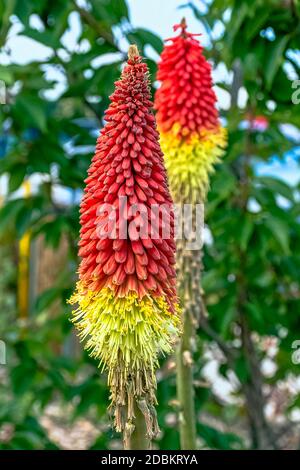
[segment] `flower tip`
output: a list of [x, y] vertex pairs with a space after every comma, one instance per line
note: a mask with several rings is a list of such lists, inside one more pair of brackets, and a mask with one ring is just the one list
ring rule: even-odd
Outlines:
[[[192, 33], [188, 33], [187, 30], [188, 26], [187, 25], [186, 19], [187, 18], [183, 17], [180, 23], [176, 24], [172, 27], [175, 32], [179, 29], [181, 29], [179, 37], [180, 36], [181, 36], [185, 38], [189, 38], [203, 35], [200, 33], [196, 34]], [[173, 38], [172, 38], [169, 38], [164, 41], [173, 40]]]
[[181, 21], [180, 26], [183, 28], [181, 29], [186, 29], [187, 27], [186, 19], [184, 16]]
[[177, 29], [181, 28], [182, 32], [181, 30], [182, 34], [187, 28], [187, 25], [185, 17], [183, 17], [180, 23], [173, 26], [173, 30], [176, 31], [177, 31]]
[[130, 61], [135, 60], [135, 59], [140, 57], [138, 49], [136, 45], [134, 44], [132, 45], [130, 45], [128, 51], [128, 58]]

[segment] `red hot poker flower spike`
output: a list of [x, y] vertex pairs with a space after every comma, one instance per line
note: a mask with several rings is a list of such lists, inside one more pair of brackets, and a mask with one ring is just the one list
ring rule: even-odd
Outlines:
[[[129, 59], [111, 97], [111, 103], [105, 114], [106, 125], [102, 130], [97, 142], [96, 152], [89, 169], [84, 196], [81, 205], [81, 226], [79, 255], [82, 259], [79, 270], [79, 279], [76, 292], [71, 299], [71, 303], [80, 305], [74, 312], [74, 320], [82, 339], [88, 338], [86, 346], [92, 356], [99, 359], [102, 366], [107, 369], [116, 429], [120, 431], [132, 430], [134, 417], [133, 403], [135, 399], [148, 417], [148, 433], [150, 438], [157, 430], [153, 410], [156, 401], [155, 394], [156, 382], [154, 372], [158, 364], [158, 353], [170, 353], [173, 340], [178, 332], [179, 319], [175, 286], [175, 256], [173, 203], [169, 193], [164, 165], [150, 99], [148, 72], [147, 66], [142, 61], [135, 46], [129, 48]], [[166, 224], [170, 231], [163, 234]]]
[[162, 84], [156, 94], [156, 107], [158, 111], [158, 121], [160, 128], [163, 132], [168, 132], [176, 125], [177, 135], [183, 136], [187, 136], [203, 129], [213, 129], [219, 126], [218, 117], [218, 113], [215, 106], [216, 102], [216, 97], [212, 87], [211, 67], [202, 53], [203, 49], [199, 42], [193, 37], [197, 35], [190, 34], [186, 30], [187, 26], [184, 20], [180, 25], [175, 25], [174, 30], [181, 28], [181, 34], [171, 39], [172, 43], [164, 48], [161, 57], [157, 78]]
[[155, 107], [157, 111], [157, 120], [161, 138], [161, 143], [165, 158], [171, 189], [176, 202], [181, 201], [184, 197], [186, 202], [199, 202], [205, 199], [209, 181], [209, 177], [214, 165], [223, 152], [226, 133], [220, 124], [216, 104], [216, 98], [213, 88], [211, 73], [211, 67], [203, 55], [203, 49], [194, 34], [188, 33], [185, 20], [180, 24], [174, 26], [175, 31], [180, 29], [180, 34], [176, 37], [170, 39], [171, 43], [167, 44], [162, 52], [157, 77], [162, 86], [157, 90], [155, 98]]

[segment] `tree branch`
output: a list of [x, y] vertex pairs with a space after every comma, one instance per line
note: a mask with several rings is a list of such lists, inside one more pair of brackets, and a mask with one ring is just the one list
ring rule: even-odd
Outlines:
[[79, 14], [84, 22], [88, 25], [101, 37], [109, 44], [111, 45], [121, 52], [117, 45], [115, 43], [113, 36], [101, 26], [101, 24], [93, 17], [89, 11], [84, 9], [84, 8], [78, 6], [75, 0], [72, 0], [72, 5], [73, 3], [74, 8]]
[[202, 330], [214, 341], [216, 342], [220, 349], [224, 354], [227, 360], [229, 366], [234, 370], [235, 365], [236, 355], [235, 351], [227, 345], [227, 344], [220, 336], [212, 327], [209, 323], [208, 318], [208, 314], [204, 298], [203, 297], [203, 293], [201, 293], [200, 305], [201, 307], [199, 325]]

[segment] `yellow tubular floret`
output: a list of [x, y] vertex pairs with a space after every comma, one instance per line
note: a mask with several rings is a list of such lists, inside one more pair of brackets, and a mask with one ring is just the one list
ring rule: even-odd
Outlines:
[[178, 130], [176, 124], [171, 132], [162, 132], [160, 142], [165, 158], [165, 163], [168, 175], [171, 191], [176, 202], [181, 201], [185, 201], [191, 203], [203, 202], [206, 198], [207, 192], [209, 188], [209, 176], [214, 170], [214, 166], [223, 154], [226, 143], [226, 130], [220, 126], [216, 129], [204, 130], [189, 137], [188, 140], [178, 137]]
[[[132, 402], [133, 398], [143, 400], [148, 407], [152, 409], [156, 402], [155, 393], [156, 387], [155, 370], [158, 365], [158, 355], [170, 353], [179, 328], [179, 310], [174, 313], [170, 312], [168, 302], [162, 297], [154, 297], [147, 295], [141, 299], [133, 292], [124, 297], [116, 297], [113, 291], [108, 288], [103, 289], [97, 293], [83, 290], [80, 281], [77, 286], [77, 291], [70, 300], [70, 304], [77, 304], [78, 308], [73, 311], [73, 322], [78, 329], [81, 340], [86, 340], [85, 347], [91, 355], [100, 361], [100, 366], [108, 371], [108, 383], [111, 393], [111, 405], [115, 415], [115, 423], [117, 431], [123, 431], [126, 426], [130, 425], [134, 417]], [[127, 416], [123, 416], [126, 408], [128, 410]], [[147, 429], [151, 435], [151, 425]]]

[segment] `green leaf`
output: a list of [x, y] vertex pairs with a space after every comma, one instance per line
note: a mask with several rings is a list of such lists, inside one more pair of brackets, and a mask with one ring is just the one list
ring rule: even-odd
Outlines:
[[278, 178], [272, 177], [263, 176], [258, 178], [259, 182], [264, 185], [275, 193], [280, 195], [291, 201], [295, 200], [294, 199], [294, 191], [293, 187], [292, 187], [283, 181]]
[[16, 15], [24, 25], [28, 26], [29, 24], [30, 15], [32, 14], [34, 7], [34, 5], [32, 1], [28, 0], [17, 0], [16, 4], [15, 13]]
[[23, 120], [30, 125], [38, 128], [43, 132], [47, 130], [46, 105], [45, 101], [44, 101], [37, 96], [26, 94], [20, 94], [17, 98], [15, 105], [15, 110], [18, 116], [18, 119]]
[[23, 181], [26, 173], [26, 166], [24, 165], [25, 166], [20, 166], [12, 168], [12, 172], [9, 177], [9, 192], [13, 192], [17, 190], [19, 188]]
[[16, 199], [6, 203], [0, 210], [0, 233], [3, 233], [7, 228], [15, 219], [17, 215], [24, 207], [24, 200], [22, 199]]
[[11, 375], [12, 384], [14, 392], [18, 397], [28, 391], [31, 387], [36, 376], [36, 361], [29, 359], [23, 363], [17, 366], [12, 370]]
[[247, 302], [245, 305], [245, 307], [250, 318], [251, 318], [252, 322], [256, 327], [257, 328], [261, 327], [264, 323], [263, 311], [262, 310], [257, 304], [253, 302], [254, 303]]
[[245, 31], [247, 41], [249, 41], [257, 35], [264, 26], [269, 17], [270, 13], [269, 8], [263, 8], [265, 9], [260, 9], [256, 11], [256, 13], [247, 24]]
[[232, 323], [236, 317], [237, 313], [235, 306], [231, 304], [227, 305], [224, 306], [224, 310], [222, 311], [222, 315], [220, 315], [220, 324], [219, 326], [222, 337], [223, 336], [227, 335], [230, 330]]
[[265, 226], [269, 229], [270, 233], [270, 234], [278, 243], [281, 247], [283, 251], [283, 253], [287, 255], [290, 254], [289, 241], [289, 226], [283, 221], [270, 215], [266, 218], [265, 222]]
[[284, 59], [284, 53], [288, 42], [290, 38], [290, 35], [287, 35], [275, 40], [273, 44], [268, 48], [267, 53], [267, 58], [266, 63], [264, 66], [264, 71], [266, 82], [266, 86], [268, 90], [270, 90], [275, 76], [278, 70]]
[[266, 288], [269, 287], [274, 279], [274, 275], [272, 272], [266, 271], [264, 271], [254, 278], [253, 280], [253, 284], [262, 288]]
[[14, 81], [13, 74], [13, 72], [11, 71], [9, 66], [1, 66], [0, 64], [0, 80], [4, 81], [6, 85], [12, 85]]
[[245, 2], [237, 2], [234, 6], [231, 17], [230, 23], [228, 24], [227, 33], [229, 37], [229, 42], [233, 42], [236, 35], [239, 31], [244, 20], [248, 14], [249, 10], [249, 5]]
[[245, 80], [256, 80], [259, 66], [260, 66], [260, 62], [259, 59], [255, 53], [250, 53], [246, 55], [244, 62], [244, 74]]
[[88, 68], [91, 66], [91, 61], [96, 58], [100, 57], [104, 54], [113, 53], [118, 51], [117, 47], [105, 42], [102, 44], [97, 44], [93, 47], [87, 52], [83, 53], [83, 52], [78, 53], [74, 52], [68, 64], [68, 68], [74, 73]]
[[254, 224], [252, 219], [248, 216], [247, 216], [243, 219], [242, 223], [239, 236], [239, 240], [241, 249], [244, 251], [246, 250], [251, 236], [253, 232], [254, 228]]
[[47, 47], [54, 49], [58, 49], [61, 45], [59, 38], [57, 38], [55, 34], [51, 30], [39, 31], [26, 27], [22, 33], [24, 35], [42, 44]]
[[197, 423], [197, 433], [206, 443], [210, 448], [215, 449], [225, 450], [236, 449], [240, 449], [243, 447], [243, 443], [240, 437], [233, 433], [224, 433], [212, 427], [202, 423]]
[[228, 167], [223, 166], [225, 167], [219, 168], [213, 176], [211, 188], [211, 192], [215, 193], [218, 199], [218, 200], [222, 200], [228, 197], [234, 190], [236, 186], [236, 180], [233, 174]]
[[136, 43], [141, 52], [144, 53], [146, 44], [147, 45], [151, 45], [155, 51], [159, 54], [161, 54], [163, 47], [163, 41], [155, 34], [148, 30], [141, 28], [137, 28], [128, 33], [127, 36], [128, 41], [132, 43]]
[[122, 63], [118, 61], [113, 64], [105, 65], [101, 66], [100, 68], [96, 70], [91, 82], [96, 88], [98, 94], [106, 97], [110, 95], [113, 90], [113, 85], [114, 81], [118, 79], [120, 73], [119, 69]]
[[124, 0], [114, 0], [109, 2], [109, 7], [111, 12], [113, 12], [117, 19], [118, 18], [120, 20], [124, 18], [127, 19], [129, 19], [129, 12], [126, 1]]
[[16, 5], [16, 0], [5, 0], [7, 1], [2, 1], [0, 4], [0, 47], [1, 47], [5, 44], [6, 36], [9, 30], [11, 22], [11, 14], [12, 16]]
[[103, 29], [109, 33], [112, 25], [120, 23], [123, 18], [128, 18], [128, 11], [127, 6], [124, 0], [103, 1], [95, 0], [90, 0], [92, 7], [92, 11], [95, 17], [98, 21]]
[[46, 290], [39, 296], [36, 302], [36, 309], [37, 313], [38, 313], [44, 310], [52, 304], [59, 296], [61, 292], [61, 289], [54, 287]]
[[[282, 66], [280, 67], [275, 76], [273, 82], [272, 86], [272, 90], [273, 98], [277, 101], [289, 105], [291, 101], [291, 93], [293, 81], [289, 79]], [[282, 121], [282, 113], [280, 112], [281, 123]]]
[[17, 214], [15, 223], [17, 235], [20, 239], [22, 236], [30, 226], [32, 213], [32, 208], [30, 207], [25, 207]]
[[235, 371], [237, 376], [241, 383], [245, 383], [249, 380], [250, 376], [250, 373], [248, 365], [243, 356], [240, 356], [236, 361], [235, 367]]

